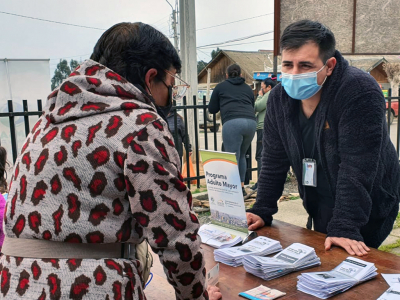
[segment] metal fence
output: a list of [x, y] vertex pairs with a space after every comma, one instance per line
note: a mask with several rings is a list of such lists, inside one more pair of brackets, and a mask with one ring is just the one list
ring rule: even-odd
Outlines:
[[[200, 146], [200, 138], [202, 133], [204, 140], [204, 145], [203, 149], [209, 150], [222, 151], [223, 144], [218, 145], [218, 129], [217, 119], [214, 114], [210, 124], [208, 112], [208, 105], [204, 96], [202, 104], [196, 103], [196, 96], [194, 96], [191, 103], [187, 103], [186, 97], [183, 98], [183, 105], [179, 106], [174, 103], [175, 109], [183, 112], [183, 118], [185, 122], [185, 136], [188, 137], [188, 112], [193, 110], [194, 116], [195, 136], [190, 138], [195, 153], [198, 153]], [[27, 100], [23, 100], [23, 112], [14, 112], [13, 104], [12, 100], [8, 100], [8, 112], [4, 113], [0, 113], [0, 118], [8, 118], [10, 131], [12, 154], [13, 163], [18, 155], [16, 132], [15, 118], [21, 115], [24, 119], [25, 135], [27, 136], [30, 131], [30, 127], [29, 116], [42, 116], [42, 101], [37, 99], [37, 110], [33, 111], [29, 110]], [[398, 107], [396, 110], [396, 101], [397, 103], [397, 108], [400, 97], [393, 97], [390, 88], [388, 91], [388, 97], [385, 97], [387, 104], [387, 119], [389, 136], [391, 132], [391, 124], [394, 117], [397, 117], [398, 111]], [[187, 172], [184, 180], [190, 188], [190, 181], [197, 180], [197, 187], [200, 187], [200, 180], [206, 177], [201, 175], [200, 160], [196, 158], [195, 163], [195, 174], [190, 174], [190, 168], [186, 168]], [[247, 169], [245, 183], [247, 185], [252, 178], [252, 172], [258, 169], [252, 166], [252, 151], [251, 146], [246, 154]], [[398, 120], [397, 125], [397, 133], [395, 146], [398, 157], [400, 149], [400, 123]], [[178, 130], [175, 130], [174, 138], [176, 146], [178, 143]], [[189, 142], [187, 138], [183, 141], [185, 149], [189, 149]], [[204, 126], [203, 133], [199, 129], [199, 121], [203, 122]], [[209, 139], [213, 140], [214, 148], [210, 149], [209, 144]], [[177, 128], [177, 116], [175, 113], [174, 122], [175, 128]], [[189, 154], [183, 158], [189, 165]], [[203, 117], [200, 121], [198, 113], [201, 109]], [[214, 129], [208, 133], [208, 128]]]
[[[218, 133], [216, 129], [220, 126], [217, 125], [216, 115], [213, 115], [212, 122], [210, 122], [208, 111], [208, 105], [206, 102], [206, 97], [203, 98], [203, 103], [201, 104], [195, 103], [196, 99], [195, 95], [191, 104], [188, 104], [185, 96], [183, 99], [183, 105], [179, 106], [174, 103], [175, 109], [182, 111], [185, 124], [185, 136], [188, 137], [188, 125], [187, 123], [189, 110], [194, 112], [195, 137], [190, 137], [192, 146], [195, 153], [198, 153], [200, 146], [200, 136], [203, 135], [204, 141], [204, 147], [201, 147], [206, 150], [222, 150], [222, 143], [218, 146]], [[10, 131], [12, 156], [13, 162], [17, 159], [18, 153], [15, 118], [20, 116], [24, 117], [25, 137], [30, 133], [30, 127], [29, 116], [42, 116], [42, 100], [37, 100], [37, 111], [28, 110], [28, 104], [27, 100], [23, 100], [23, 112], [14, 112], [13, 104], [12, 100], [8, 100], [8, 112], [4, 113], [0, 113], [0, 118], [8, 118]], [[197, 158], [195, 164], [195, 174], [190, 174], [190, 168], [186, 168], [187, 170], [184, 180], [190, 188], [191, 183], [189, 182], [196, 180], [198, 189], [200, 186], [200, 180], [206, 177], [201, 174], [200, 162]], [[245, 182], [247, 185], [252, 178], [252, 172], [258, 169], [252, 166], [252, 151], [251, 146], [246, 154], [246, 159], [248, 167]], [[201, 109], [203, 116], [202, 121], [204, 125], [204, 130], [202, 134], [199, 129], [199, 117], [198, 113]], [[175, 130], [174, 138], [176, 147], [178, 144], [178, 130]], [[183, 141], [185, 149], [189, 149], [189, 143], [187, 138]], [[213, 149], [209, 148], [209, 139], [213, 140], [214, 145]], [[189, 161], [189, 155], [187, 155], [183, 158], [188, 167]], [[177, 116], [175, 113], [174, 122], [175, 128], [177, 128]], [[208, 128], [215, 129], [211, 132], [208, 132]]]

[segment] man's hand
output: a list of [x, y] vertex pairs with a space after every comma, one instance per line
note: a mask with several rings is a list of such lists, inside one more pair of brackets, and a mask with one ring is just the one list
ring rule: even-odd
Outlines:
[[327, 237], [325, 241], [325, 249], [326, 251], [331, 249], [332, 245], [335, 245], [343, 248], [351, 255], [355, 255], [360, 256], [367, 255], [370, 250], [363, 242], [349, 239], [348, 238], [328, 237]]
[[247, 218], [248, 230], [253, 231], [264, 226], [265, 224], [265, 223], [262, 219], [262, 218], [252, 213], [246, 213]]
[[207, 289], [209, 297], [210, 300], [217, 300], [222, 298], [222, 294], [220, 293], [220, 289], [218, 287], [214, 286], [208, 286]]
[[263, 96], [264, 95], [262, 89], [260, 89], [258, 93], [259, 96]]

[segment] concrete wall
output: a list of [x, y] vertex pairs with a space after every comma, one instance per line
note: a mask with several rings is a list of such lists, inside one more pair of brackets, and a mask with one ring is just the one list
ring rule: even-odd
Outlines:
[[[355, 53], [400, 53], [400, 39], [398, 38], [400, 31], [400, 0], [357, 0], [356, 18]], [[281, 35], [286, 27], [291, 23], [303, 19], [309, 19], [318, 21], [328, 26], [333, 32], [337, 41], [337, 49], [343, 53], [351, 53], [352, 48], [353, 24], [353, 14], [354, 0], [281, 0]]]

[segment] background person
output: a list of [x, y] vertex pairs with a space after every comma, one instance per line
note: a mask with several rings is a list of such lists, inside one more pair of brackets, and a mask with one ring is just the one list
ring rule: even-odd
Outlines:
[[[276, 76], [272, 74], [271, 78], [264, 79], [261, 83], [261, 88], [256, 99], [254, 107], [256, 114], [257, 125], [256, 130], [257, 136], [256, 153], [255, 158], [257, 162], [257, 175], [259, 178], [261, 169], [262, 146], [263, 132], [264, 122], [267, 105], [268, 98], [271, 90], [276, 84]], [[253, 190], [257, 190], [257, 182], [252, 188]]]
[[[129, 242], [133, 247], [145, 239], [159, 257], [169, 281], [176, 291], [176, 299], [209, 299], [205, 279], [206, 272], [200, 238], [197, 234], [199, 222], [191, 207], [191, 194], [182, 180], [179, 157], [164, 118], [172, 102], [172, 94], [181, 66], [179, 56], [167, 37], [151, 26], [141, 23], [120, 23], [105, 31], [95, 46], [91, 59], [84, 62], [58, 87], [50, 94], [43, 114], [30, 133], [16, 161], [5, 217], [6, 238], [3, 247], [1, 289], [0, 297], [8, 299], [22, 298], [77, 299], [145, 299], [142, 274], [143, 268], [139, 261], [126, 254]], [[208, 287], [213, 300], [222, 296], [217, 287]], [[32, 245], [42, 245], [38, 252]], [[30, 284], [20, 285], [28, 279]]]
[[254, 113], [254, 97], [252, 89], [245, 83], [245, 79], [241, 75], [240, 65], [234, 64], [227, 67], [226, 78], [224, 82], [218, 84], [213, 91], [210, 101], [208, 111], [213, 114], [221, 111], [222, 127], [222, 136], [224, 148], [226, 152], [236, 153], [236, 157], [239, 169], [243, 195], [245, 196], [244, 183], [246, 172], [246, 160], [245, 156], [248, 149], [254, 136], [257, 124]]
[[8, 192], [8, 187], [6, 179], [7, 173], [6, 174], [7, 156], [7, 152], [5, 148], [1, 146], [0, 147], [0, 194], [3, 194]]
[[[258, 185], [257, 201], [248, 214], [249, 231], [271, 224], [273, 214], [277, 213], [277, 201], [282, 193], [288, 170], [292, 167], [298, 181], [299, 192], [309, 216], [307, 228], [328, 234], [324, 245], [327, 251], [334, 245], [342, 247], [351, 255], [366, 255], [370, 247], [377, 248], [390, 233], [399, 210], [400, 176], [400, 168], [397, 154], [388, 134], [385, 116], [385, 101], [382, 92], [374, 78], [367, 73], [350, 66], [340, 53], [335, 50], [335, 36], [324, 24], [307, 20], [302, 20], [289, 25], [283, 32], [281, 39], [282, 61], [282, 84], [277, 85], [270, 94], [264, 127], [262, 167]], [[304, 178], [316, 178], [311, 183]]]
[[[179, 155], [181, 163], [182, 165], [183, 150], [183, 146], [185, 142], [186, 136], [185, 124], [182, 116], [178, 113], [174, 107], [173, 106], [167, 116], [168, 126], [171, 132], [173, 137], [177, 136], [177, 141], [175, 145]], [[192, 153], [192, 146], [190, 142], [190, 138], [188, 134], [187, 138], [188, 140], [188, 149], [184, 149], [189, 153], [189, 157]], [[176, 114], [177, 123], [177, 127], [175, 130], [175, 116]], [[190, 175], [194, 176], [194, 173]], [[183, 163], [185, 162], [184, 160]]]
[[0, 146], [0, 253], [2, 252], [1, 251], [4, 239], [3, 221], [5, 205], [6, 205], [6, 201], [3, 195], [1, 194], [4, 194], [8, 192], [8, 190], [6, 178], [6, 168], [5, 168], [7, 164], [7, 152], [5, 148]]

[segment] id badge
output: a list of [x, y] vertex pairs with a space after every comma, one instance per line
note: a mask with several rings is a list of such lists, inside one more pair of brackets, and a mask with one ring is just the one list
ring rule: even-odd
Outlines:
[[317, 167], [316, 160], [307, 158], [303, 159], [303, 175], [302, 182], [304, 186], [308, 186], [317, 187]]

